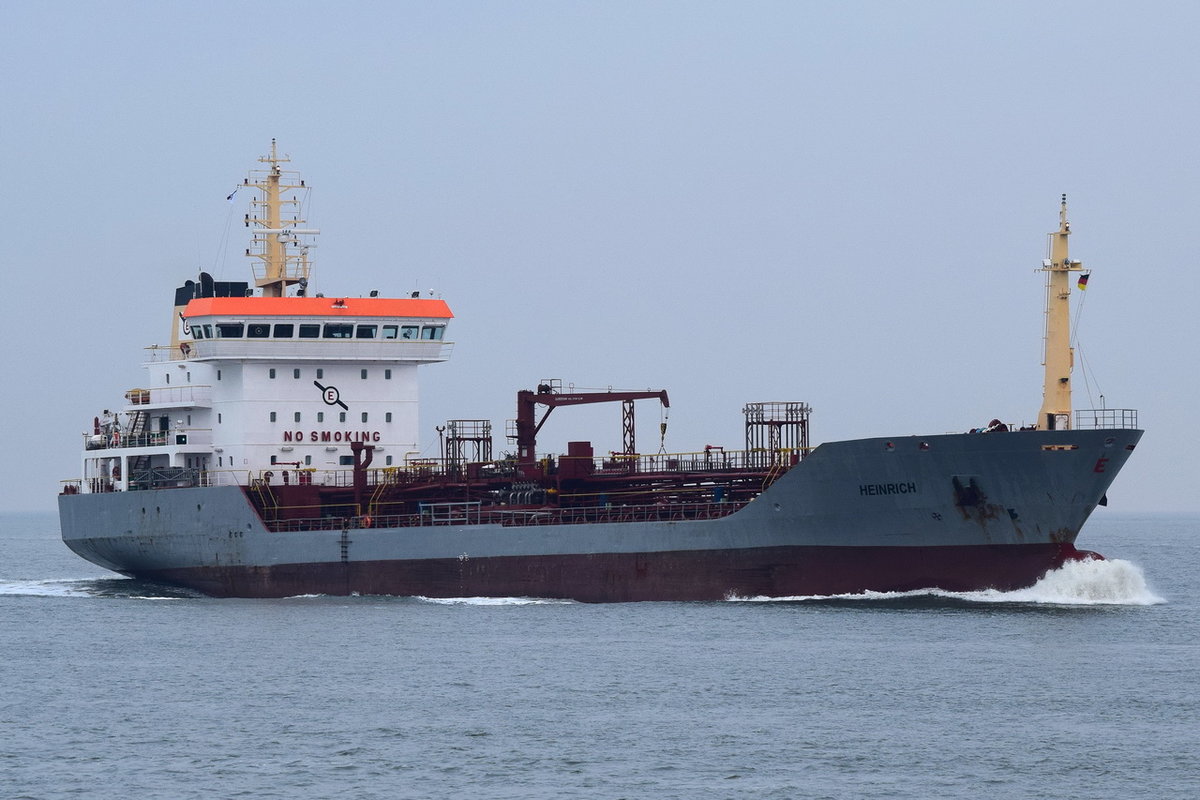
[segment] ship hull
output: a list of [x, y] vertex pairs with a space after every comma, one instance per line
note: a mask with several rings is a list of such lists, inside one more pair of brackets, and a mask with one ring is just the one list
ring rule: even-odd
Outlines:
[[720, 519], [560, 525], [457, 525], [281, 532], [268, 530], [239, 487], [188, 488], [61, 496], [60, 509], [64, 542], [84, 558], [127, 575], [188, 587], [215, 596], [274, 597], [304, 594], [374, 594], [439, 597], [482, 596], [534, 596], [599, 602], [833, 595], [871, 591], [1015, 589], [1028, 585], [1076, 554], [1075, 538], [1141, 436], [1141, 430], [1125, 429], [870, 439], [824, 444], [740, 510]]

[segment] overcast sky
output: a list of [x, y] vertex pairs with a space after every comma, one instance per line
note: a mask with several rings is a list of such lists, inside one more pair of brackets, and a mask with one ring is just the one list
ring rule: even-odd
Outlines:
[[[1200, 510], [1197, 338], [1198, 103], [1200, 3], [909, 2], [103, 2], [8, 0], [0, 6], [1, 357], [11, 405], [0, 509], [51, 509], [61, 480], [79, 476], [80, 434], [130, 388], [144, 385], [141, 347], [169, 339], [173, 288], [205, 268], [221, 280], [247, 279], [243, 192], [232, 206], [224, 199], [276, 138], [313, 189], [308, 221], [320, 229], [312, 289], [335, 295], [435, 290], [454, 309], [452, 360], [422, 370], [422, 438], [436, 455], [436, 426], [451, 418], [492, 418], [500, 454], [517, 391], [552, 376], [581, 387], [666, 388], [672, 397], [667, 450], [742, 446], [744, 402], [800, 399], [813, 405], [813, 441], [963, 431], [993, 419], [1031, 423], [1041, 403], [1042, 275], [1037, 272], [1064, 193], [1069, 194], [1072, 256], [1094, 271], [1079, 320], [1075, 407], [1137, 407], [1146, 437], [1109, 494], [1115, 511]], [[591, 439], [599, 452], [621, 447], [620, 413], [616, 405], [558, 410], [543, 430], [541, 449], [561, 452], [569, 439]], [[639, 405], [639, 446], [657, 452], [659, 411]]]

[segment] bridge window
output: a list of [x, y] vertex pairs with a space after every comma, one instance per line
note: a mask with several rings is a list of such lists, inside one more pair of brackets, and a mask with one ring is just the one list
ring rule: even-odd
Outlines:
[[362, 339], [371, 339], [376, 338], [376, 335], [378, 326], [374, 325], [363, 325], [361, 324], [356, 326], [355, 338]]
[[213, 326], [210, 324], [206, 324], [202, 326], [204, 331], [204, 338], [214, 338], [213, 333]]
[[197, 325], [189, 329], [193, 338], [199, 340], [204, 338], [204, 334], [201, 326]]
[[440, 340], [443, 338], [444, 326], [426, 326], [421, 329], [421, 338], [427, 340]]
[[247, 332], [248, 338], [268, 338], [270, 331], [270, 325], [262, 323], [253, 323], [248, 326]]
[[353, 325], [349, 324], [340, 324], [328, 323], [324, 325], [323, 338], [347, 339], [352, 337], [353, 329]]
[[217, 333], [219, 338], [243, 338], [244, 323], [219, 323], [216, 325]]
[[419, 326], [411, 325], [405, 325], [401, 327], [401, 339], [414, 339], [418, 338]]
[[293, 338], [294, 325], [292, 324], [274, 324], [273, 334], [274, 338]]
[[299, 338], [320, 338], [320, 325], [314, 324], [302, 324], [298, 326], [299, 328]]
[[396, 339], [398, 334], [398, 325], [384, 325], [382, 328], [382, 338], [387, 339]]

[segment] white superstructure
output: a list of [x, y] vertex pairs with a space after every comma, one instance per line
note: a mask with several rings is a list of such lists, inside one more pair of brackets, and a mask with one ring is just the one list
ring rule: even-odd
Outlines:
[[272, 144], [271, 155], [259, 159], [271, 165], [262, 177], [242, 183], [259, 191], [245, 225], [254, 227], [255, 284], [214, 281], [204, 274], [177, 289], [171, 345], [149, 347], [147, 388], [129, 390], [123, 410], [97, 416], [84, 444], [82, 493], [218, 483], [247, 485], [255, 480], [310, 482], [323, 470], [342, 471], [354, 464], [353, 443], [372, 444], [374, 467], [398, 466], [419, 450], [417, 366], [447, 360], [452, 347], [444, 333], [452, 314], [443, 300], [415, 296], [404, 298], [306, 296], [310, 264], [302, 237], [317, 233], [300, 227], [299, 215], [283, 220], [283, 208], [300, 202], [282, 197], [282, 189], [308, 189], [298, 176], [289, 178], [278, 166], [285, 160]]

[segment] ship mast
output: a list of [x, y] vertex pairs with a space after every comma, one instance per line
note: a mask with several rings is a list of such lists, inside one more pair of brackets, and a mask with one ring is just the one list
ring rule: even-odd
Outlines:
[[[308, 282], [310, 267], [307, 251], [312, 244], [301, 244], [298, 236], [319, 234], [317, 229], [303, 229], [296, 227], [306, 221], [299, 217], [300, 201], [295, 195], [287, 199], [282, 195], [287, 191], [308, 188], [297, 172], [281, 170], [280, 164], [290, 162], [290, 158], [277, 152], [276, 140], [272, 138], [270, 155], [259, 157], [258, 161], [270, 165], [269, 170], [252, 172], [242, 185], [258, 188], [260, 196], [252, 201], [253, 211], [245, 216], [245, 227], [257, 226], [253, 232], [252, 247], [246, 249], [246, 255], [259, 261], [254, 267], [255, 285], [262, 289], [263, 297], [283, 297], [288, 286], [299, 284], [299, 294], [303, 295]], [[286, 206], [291, 219], [284, 219]]]
[[1070, 287], [1070, 273], [1082, 271], [1082, 262], [1068, 258], [1068, 239], [1070, 231], [1067, 215], [1066, 194], [1061, 201], [1059, 230], [1050, 234], [1049, 257], [1043, 261], [1042, 271], [1046, 273], [1046, 291], [1044, 353], [1044, 376], [1043, 403], [1039, 413], [1036, 428], [1040, 430], [1058, 430], [1071, 428], [1072, 409], [1070, 375], [1073, 367], [1073, 350], [1070, 345], [1069, 309]]

